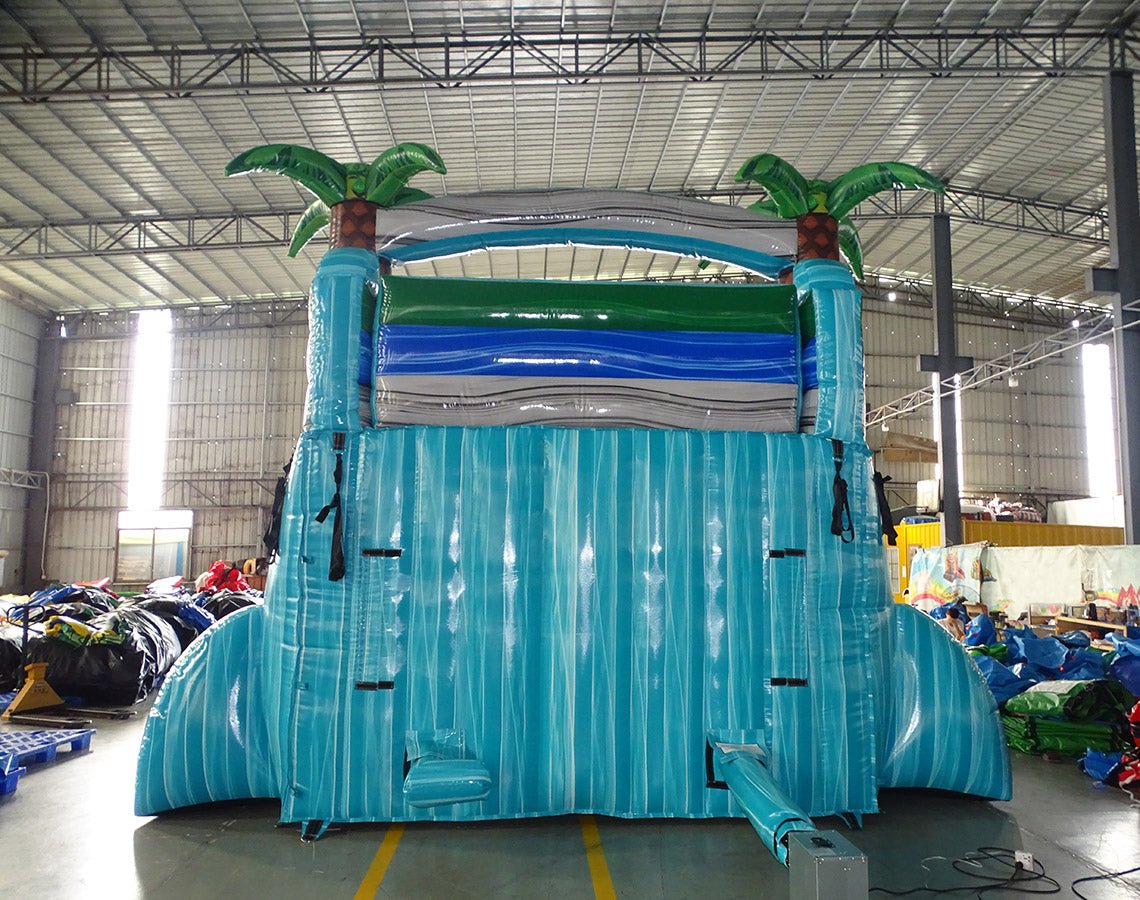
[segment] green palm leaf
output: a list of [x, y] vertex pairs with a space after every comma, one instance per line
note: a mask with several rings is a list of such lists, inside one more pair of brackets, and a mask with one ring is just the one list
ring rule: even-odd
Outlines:
[[268, 171], [284, 175], [291, 178], [306, 188], [327, 205], [333, 205], [345, 199], [346, 183], [346, 166], [315, 150], [295, 145], [271, 144], [253, 148], [238, 155], [228, 163], [224, 171], [227, 176], [244, 173]]
[[288, 252], [288, 257], [295, 257], [300, 250], [324, 227], [330, 222], [330, 212], [328, 207], [322, 200], [318, 199], [311, 204], [302, 215], [296, 227]]
[[775, 201], [769, 197], [755, 202], [749, 205], [748, 209], [761, 213], [778, 217], [780, 216], [779, 209]]
[[387, 149], [374, 160], [370, 167], [365, 195], [365, 199], [383, 206], [389, 206], [410, 178], [423, 171], [431, 171], [441, 174], [447, 173], [446, 166], [437, 152], [424, 144], [412, 142], [404, 142]]
[[857, 281], [862, 281], [864, 276], [862, 245], [855, 226], [849, 216], [844, 216], [838, 219], [838, 242], [841, 251], [846, 258], [854, 274]]
[[877, 193], [895, 188], [916, 188], [939, 192], [945, 191], [945, 185], [932, 175], [919, 167], [899, 162], [882, 162], [858, 166], [839, 176], [828, 186], [828, 212], [838, 219], [844, 216], [860, 203]]
[[755, 181], [766, 189], [774, 202], [781, 217], [792, 218], [808, 213], [808, 185], [803, 176], [789, 163], [774, 154], [764, 153], [751, 158], [741, 167], [736, 176], [736, 182]]

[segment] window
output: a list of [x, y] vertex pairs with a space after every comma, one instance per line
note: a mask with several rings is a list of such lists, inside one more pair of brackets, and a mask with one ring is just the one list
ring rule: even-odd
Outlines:
[[171, 310], [146, 310], [138, 314], [131, 386], [127, 505], [129, 510], [156, 510], [161, 507], [165, 469], [172, 359]]
[[145, 585], [162, 578], [188, 575], [190, 543], [193, 516], [190, 510], [161, 510], [165, 472], [173, 348], [171, 310], [148, 310], [139, 312], [131, 377], [130, 421], [128, 455], [127, 510], [119, 512], [114, 582], [126, 585]]
[[1082, 379], [1084, 403], [1086, 453], [1089, 495], [1093, 497], [1112, 497], [1119, 493], [1117, 441], [1114, 405], [1111, 349], [1107, 344], [1090, 344], [1081, 347]]
[[115, 584], [146, 585], [158, 579], [175, 576], [189, 576], [190, 541], [193, 515], [191, 510], [161, 510], [137, 511], [128, 510], [119, 512], [115, 578]]

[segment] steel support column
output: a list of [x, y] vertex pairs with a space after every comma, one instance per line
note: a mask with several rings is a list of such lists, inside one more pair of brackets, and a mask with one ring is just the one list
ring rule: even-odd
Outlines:
[[[962, 368], [957, 354], [952, 269], [950, 218], [946, 213], [932, 216], [933, 298], [935, 321], [935, 359], [938, 381], [943, 382], [954, 377]], [[961, 543], [963, 539], [958, 471], [957, 423], [954, 394], [942, 389], [936, 408], [940, 426], [939, 459], [941, 472], [943, 503], [943, 543], [948, 546]]]
[[[61, 340], [57, 335], [44, 333], [40, 337], [37, 356], [29, 469], [51, 473], [57, 426], [57, 403], [62, 399], [59, 395]], [[43, 489], [28, 491], [23, 548], [22, 588], [26, 592], [32, 592], [43, 586], [43, 562], [45, 558], [46, 528], [51, 489], [50, 480], [46, 479]], [[51, 327], [55, 322], [49, 322], [47, 327]]]
[[[1117, 326], [1126, 326], [1140, 315], [1126, 307], [1140, 297], [1140, 202], [1137, 190], [1137, 160], [1132, 71], [1115, 71], [1104, 78], [1104, 114], [1111, 260], [1110, 266], [1115, 268], [1114, 320]], [[1114, 351], [1118, 416], [1118, 431], [1127, 543], [1136, 544], [1140, 538], [1140, 328], [1121, 328], [1115, 332]]]

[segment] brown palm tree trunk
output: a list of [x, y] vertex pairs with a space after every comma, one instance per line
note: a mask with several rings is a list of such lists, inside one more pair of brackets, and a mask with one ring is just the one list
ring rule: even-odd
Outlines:
[[330, 210], [329, 249], [350, 248], [359, 248], [375, 252], [376, 242], [376, 222], [377, 204], [361, 199], [349, 199], [333, 205]]
[[838, 222], [834, 217], [826, 213], [813, 212], [797, 217], [797, 261], [812, 259], [826, 259], [839, 261]]

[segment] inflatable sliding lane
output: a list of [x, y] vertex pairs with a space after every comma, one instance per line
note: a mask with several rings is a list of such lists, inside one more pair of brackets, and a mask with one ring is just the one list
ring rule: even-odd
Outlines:
[[859, 298], [846, 267], [824, 260], [797, 264], [794, 285], [679, 285], [474, 281], [384, 276], [372, 320], [370, 421], [360, 422], [357, 357], [363, 305], [377, 260], [364, 250], [335, 250], [320, 265], [311, 296], [308, 417], [288, 477], [278, 562], [270, 573], [265, 606], [232, 615], [192, 646], [169, 676], [146, 726], [135, 805], [141, 815], [208, 801], [253, 797], [280, 798], [282, 819], [317, 837], [330, 822], [451, 821], [588, 813], [628, 817], [748, 817], [775, 856], [784, 860], [789, 832], [813, 828], [812, 815], [874, 813], [880, 786], [931, 786], [995, 797], [1009, 796], [1009, 767], [992, 699], [969, 660], [932, 621], [889, 600], [868, 452], [861, 432], [862, 378]]

